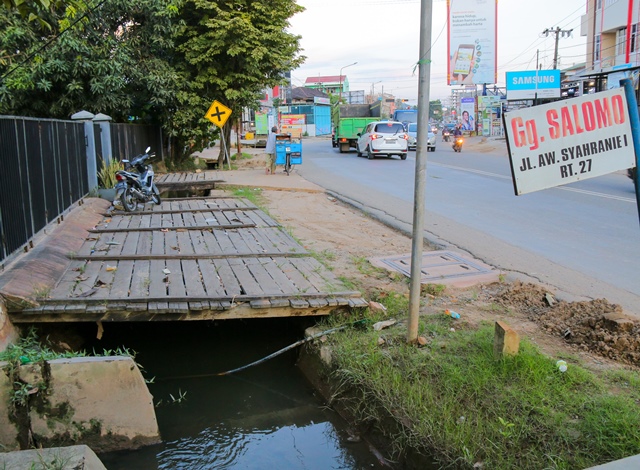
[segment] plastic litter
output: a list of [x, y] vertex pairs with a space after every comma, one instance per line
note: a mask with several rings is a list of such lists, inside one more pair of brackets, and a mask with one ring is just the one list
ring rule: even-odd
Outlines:
[[452, 310], [448, 309], [446, 309], [445, 312], [445, 314], [452, 317], [453, 318], [458, 319], [460, 318], [460, 314]]
[[556, 363], [556, 367], [557, 366], [559, 371], [563, 373], [567, 371], [567, 365], [566, 361], [562, 360], [558, 360]]

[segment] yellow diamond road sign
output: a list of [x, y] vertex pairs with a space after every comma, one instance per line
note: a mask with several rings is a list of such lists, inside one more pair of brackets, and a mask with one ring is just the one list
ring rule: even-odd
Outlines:
[[214, 101], [205, 115], [205, 117], [218, 127], [222, 128], [233, 111], [224, 105], [216, 100]]

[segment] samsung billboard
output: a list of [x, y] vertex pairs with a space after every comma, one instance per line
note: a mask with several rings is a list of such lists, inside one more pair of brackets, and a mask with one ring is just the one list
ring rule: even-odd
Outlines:
[[559, 70], [535, 70], [531, 71], [506, 72], [506, 78], [507, 100], [523, 100], [539, 98], [559, 98], [561, 95], [561, 82]]

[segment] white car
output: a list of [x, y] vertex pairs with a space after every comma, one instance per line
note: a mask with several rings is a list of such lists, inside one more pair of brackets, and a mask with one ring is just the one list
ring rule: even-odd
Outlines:
[[376, 121], [368, 124], [362, 132], [358, 134], [358, 139], [356, 145], [357, 156], [361, 157], [364, 153], [370, 160], [377, 156], [383, 156], [390, 157], [394, 155], [399, 156], [402, 160], [406, 160], [408, 148], [408, 135], [405, 131], [404, 125], [400, 122], [394, 121]]
[[[407, 123], [407, 133], [409, 137], [408, 144], [408, 149], [417, 149], [417, 123]], [[427, 151], [435, 151], [436, 147], [436, 135], [432, 132], [428, 132], [427, 145]]]

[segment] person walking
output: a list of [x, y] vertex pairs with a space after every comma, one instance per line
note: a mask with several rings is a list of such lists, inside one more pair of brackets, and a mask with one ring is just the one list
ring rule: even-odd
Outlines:
[[277, 127], [273, 126], [268, 136], [265, 150], [267, 155], [266, 162], [265, 174], [275, 174], [276, 168], [276, 139]]

